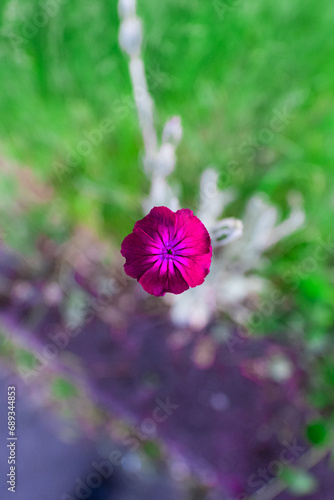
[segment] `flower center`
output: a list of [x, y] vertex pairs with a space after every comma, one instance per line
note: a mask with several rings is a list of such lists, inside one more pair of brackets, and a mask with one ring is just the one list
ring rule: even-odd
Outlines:
[[169, 259], [173, 258], [174, 254], [173, 249], [168, 247], [166, 244], [162, 250], [162, 257], [165, 259]]

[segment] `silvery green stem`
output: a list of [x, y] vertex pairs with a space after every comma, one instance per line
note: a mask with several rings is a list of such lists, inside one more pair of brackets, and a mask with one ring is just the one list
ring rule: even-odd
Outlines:
[[121, 48], [129, 55], [129, 69], [138, 115], [140, 127], [143, 138], [145, 151], [144, 164], [146, 173], [149, 175], [153, 169], [155, 156], [157, 155], [157, 136], [154, 125], [154, 116], [153, 118], [154, 106], [153, 101], [149, 93], [145, 72], [144, 64], [141, 55], [142, 33], [142, 25], [140, 20], [136, 14], [136, 4], [135, 0], [119, 0], [118, 8], [121, 21], [119, 36], [119, 41]]
[[144, 144], [144, 170], [151, 182], [150, 195], [143, 201], [143, 209], [146, 214], [153, 206], [163, 205], [175, 210], [179, 208], [178, 197], [166, 179], [169, 174], [174, 170], [176, 163], [176, 157], [175, 150], [182, 137], [182, 129], [180, 117], [174, 117], [167, 122], [163, 130], [161, 147], [159, 146], [154, 121], [154, 103], [149, 92], [145, 72], [145, 67], [141, 55], [142, 33], [142, 24], [136, 13], [136, 0], [119, 0], [119, 13], [121, 20], [119, 36], [120, 47], [129, 55], [129, 69], [134, 97], [136, 103], [140, 127]]
[[134, 57], [130, 59], [129, 66], [135, 100], [137, 108], [139, 123], [143, 138], [145, 150], [144, 164], [145, 172], [149, 175], [154, 169], [157, 153], [157, 135], [155, 130], [153, 117], [154, 105], [153, 101], [148, 91], [143, 60], [138, 57]]

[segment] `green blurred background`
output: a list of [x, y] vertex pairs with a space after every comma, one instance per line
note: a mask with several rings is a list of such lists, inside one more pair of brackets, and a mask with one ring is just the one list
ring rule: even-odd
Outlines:
[[[166, 120], [176, 114], [182, 117], [184, 136], [178, 151], [178, 165], [172, 177], [181, 184], [181, 206], [195, 208], [198, 202], [198, 186], [201, 173], [207, 165], [214, 165], [220, 173], [220, 188], [233, 187], [239, 195], [226, 214], [242, 218], [247, 201], [255, 194], [264, 192], [284, 217], [288, 211], [288, 192], [301, 192], [306, 218], [305, 227], [281, 242], [268, 255], [268, 265], [263, 272], [284, 294], [284, 302], [261, 326], [261, 334], [292, 334], [311, 355], [314, 365], [314, 387], [309, 391], [312, 402], [321, 408], [331, 408], [334, 403], [333, 392], [334, 380], [332, 331], [334, 322], [333, 244], [321, 259], [316, 257], [320, 239], [331, 240], [334, 193], [333, 147], [334, 125], [334, 36], [334, 4], [330, 0], [234, 1], [169, 0], [162, 2], [138, 0], [138, 11], [144, 26], [143, 54], [149, 87], [156, 104], [156, 123], [160, 134]], [[116, 1], [72, 2], [23, 0], [2, 0], [0, 6], [0, 155], [4, 172], [0, 179], [0, 221], [5, 243], [24, 254], [33, 255], [38, 235], [46, 234], [60, 243], [65, 242], [78, 225], [88, 225], [102, 240], [109, 240], [117, 246], [142, 214], [141, 202], [150, 187], [142, 168], [143, 146], [131, 90], [127, 61], [118, 44], [119, 21]], [[28, 203], [20, 190], [20, 169], [29, 168], [42, 184], [54, 188], [44, 203]], [[100, 140], [93, 139], [105, 120], [111, 120], [114, 128]], [[83, 153], [79, 143], [91, 136], [89, 153]], [[279, 130], [272, 130], [273, 117], [282, 116]], [[75, 154], [75, 161], [69, 162], [69, 154]], [[231, 174], [231, 165], [238, 165]]]

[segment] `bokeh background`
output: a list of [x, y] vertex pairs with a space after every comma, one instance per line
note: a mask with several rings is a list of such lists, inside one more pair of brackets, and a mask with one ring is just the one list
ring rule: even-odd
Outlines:
[[[221, 216], [240, 218], [246, 224], [251, 199], [264, 199], [263, 214], [274, 206], [278, 224], [288, 218], [294, 202], [304, 214], [304, 222], [263, 252], [260, 268], [246, 268], [245, 278], [264, 280], [277, 294], [266, 313], [261, 308], [268, 289], [258, 285], [238, 301], [248, 311], [261, 312], [261, 319], [247, 336], [247, 321], [241, 321], [244, 334], [237, 347], [225, 341], [240, 325], [230, 311], [212, 308], [210, 319], [197, 330], [171, 321], [169, 302], [147, 296], [123, 274], [119, 245], [143, 214], [143, 202], [150, 192], [150, 178], [143, 169], [144, 149], [129, 73], [128, 57], [119, 46], [120, 19], [116, 1], [98, 0], [91, 2], [68, 1], [2, 0], [0, 7], [0, 110], [1, 352], [3, 399], [7, 383], [18, 386], [18, 427], [22, 443], [18, 458], [18, 499], [88, 498], [95, 499], [247, 499], [262, 487], [256, 498], [305, 498], [324, 500], [333, 492], [331, 461], [334, 374], [333, 359], [334, 287], [332, 226], [334, 206], [333, 134], [334, 48], [333, 30], [334, 6], [329, 0], [289, 1], [197, 0], [137, 1], [137, 12], [142, 22], [144, 37], [141, 49], [149, 91], [155, 104], [154, 117], [159, 138], [167, 120], [177, 115], [182, 118], [183, 136], [177, 150], [177, 164], [167, 180], [177, 193], [180, 205], [198, 211], [201, 175], [209, 167], [216, 171], [218, 190], [234, 193]], [[135, 451], [122, 451], [122, 464], [86, 497], [75, 491], [77, 476], [83, 481], [92, 469], [92, 460], [99, 462], [116, 446], [125, 448], [123, 435], [153, 413], [156, 399], [175, 396], [181, 408], [149, 434]], [[307, 450], [309, 458], [269, 469], [267, 477], [249, 479], [261, 467], [266, 470], [280, 454], [284, 442], [296, 440]], [[50, 332], [60, 343], [43, 364], [38, 357], [50, 340]], [[45, 424], [44, 458], [40, 463], [33, 452]], [[269, 228], [254, 227], [254, 246]], [[238, 258], [233, 265], [231, 284], [239, 283]], [[69, 325], [81, 334], [56, 336]], [[112, 285], [107, 298], [103, 295], [107, 277]], [[231, 242], [227, 249], [231, 256], [238, 243]], [[245, 437], [252, 431], [255, 440], [250, 445]], [[271, 493], [269, 483], [282, 489]]]

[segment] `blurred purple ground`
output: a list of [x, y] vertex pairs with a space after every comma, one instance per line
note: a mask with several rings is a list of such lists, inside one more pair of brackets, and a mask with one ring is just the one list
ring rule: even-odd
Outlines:
[[[244, 339], [232, 349], [225, 343], [216, 345], [209, 332], [220, 327], [218, 323], [199, 333], [174, 328], [163, 310], [145, 307], [140, 299], [130, 300], [128, 291], [104, 307], [104, 314], [94, 314], [70, 336], [63, 323], [62, 303], [52, 305], [44, 303], [49, 271], [48, 267], [34, 275], [29, 275], [19, 261], [4, 253], [0, 259], [1, 287], [0, 325], [13, 339], [45, 357], [53, 342], [55, 355], [34, 372], [26, 375], [26, 384], [19, 381], [19, 414], [18, 491], [15, 498], [19, 500], [54, 500], [66, 493], [76, 499], [75, 480], [79, 476], [83, 481], [92, 470], [92, 460], [109, 462], [111, 453], [115, 453], [114, 473], [87, 498], [127, 500], [186, 499], [224, 500], [252, 498], [262, 500], [289, 500], [296, 497], [286, 491], [272, 497], [271, 488], [274, 482], [275, 471], [285, 459], [293, 466], [313, 452], [303, 437], [303, 422], [314, 413], [304, 402], [302, 388], [305, 376], [299, 364], [299, 355], [283, 345], [267, 340]], [[56, 437], [55, 426], [48, 425], [57, 417], [50, 417], [50, 410], [33, 408], [30, 399], [48, 371], [62, 374], [78, 384], [102, 412], [107, 425], [91, 424], [97, 431], [90, 434], [89, 425], [75, 443], [65, 445]], [[333, 471], [325, 455], [312, 469], [319, 483], [318, 490], [310, 495], [298, 497], [312, 500], [329, 500], [333, 498], [334, 482]], [[149, 449], [155, 441], [160, 445], [160, 454], [150, 474], [140, 466], [140, 450]], [[291, 367], [291, 373], [281, 381], [270, 375], [269, 362], [275, 358], [284, 358]], [[29, 283], [29, 293], [13, 293], [21, 283]], [[196, 496], [191, 496], [184, 484], [198, 484]], [[73, 287], [80, 287], [77, 277], [71, 281]], [[119, 419], [128, 423], [127, 429], [119, 425]], [[113, 312], [106, 322], [106, 311]], [[5, 406], [0, 416], [4, 421]], [[0, 459], [4, 461], [2, 445]]]

